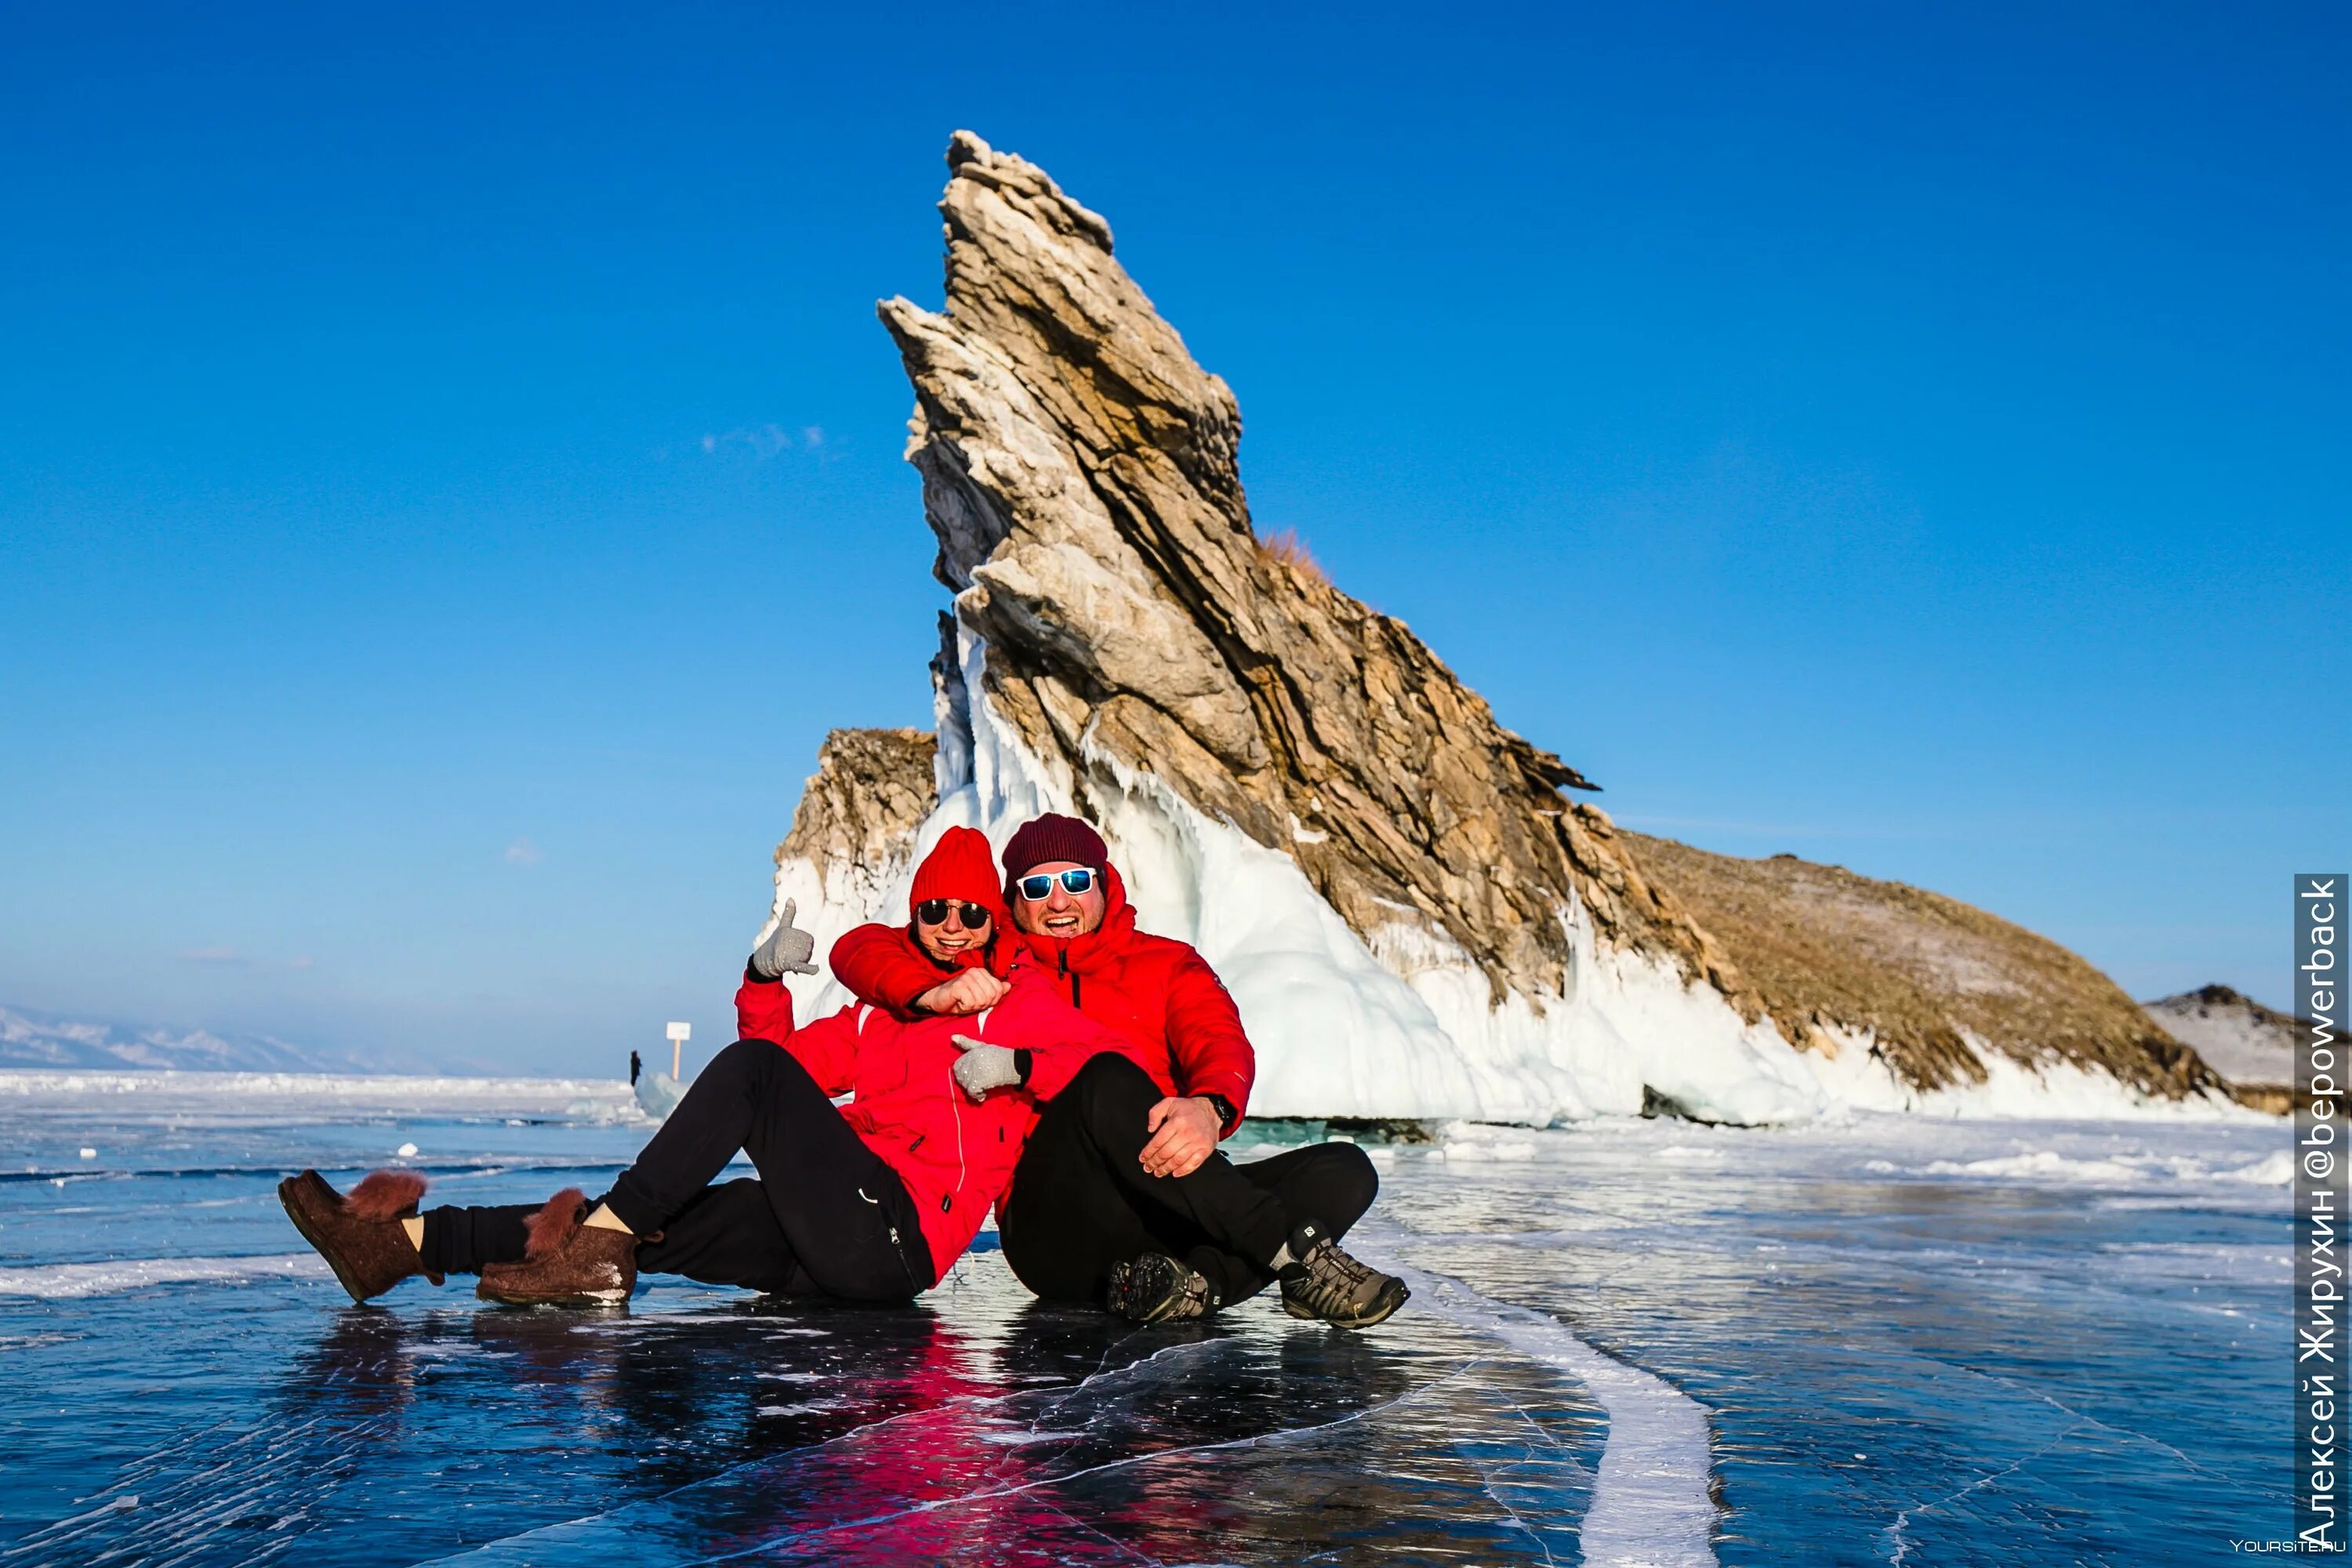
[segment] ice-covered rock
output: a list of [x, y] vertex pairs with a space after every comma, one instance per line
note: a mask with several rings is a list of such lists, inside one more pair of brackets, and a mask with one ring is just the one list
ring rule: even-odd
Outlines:
[[2218, 984], [2143, 1004], [2146, 1013], [2172, 1036], [2189, 1045], [2230, 1084], [2232, 1094], [2245, 1103], [2279, 1113], [2292, 1108], [2297, 1022], [2294, 1016], [2269, 1007], [2227, 986]]
[[[1237, 473], [1240, 411], [1113, 257], [1110, 227], [1034, 166], [959, 132], [948, 153], [945, 310], [889, 299], [878, 307], [917, 393], [908, 448], [940, 549], [934, 573], [954, 595], [933, 664], [937, 744], [902, 731], [836, 731], [777, 859], [777, 908], [791, 898], [824, 943], [870, 914], [899, 920], [912, 862], [950, 823], [980, 826], [996, 844], [1040, 810], [1074, 811], [1100, 826], [1124, 867], [1144, 927], [1195, 942], [1229, 984], [1261, 1053], [1255, 1110], [1265, 1114], [1554, 1121], [1665, 1106], [1701, 1119], [1752, 1123], [1801, 1119], [1843, 1100], [1899, 1100], [1909, 1056], [1863, 1051], [1832, 1075], [1820, 1070], [1839, 1037], [1867, 1037], [1875, 1021], [1801, 1003], [1774, 1011], [1725, 947], [1596, 806], [1561, 794], [1598, 786], [1508, 729], [1402, 623], [1341, 593], [1295, 544], [1259, 537]], [[818, 979], [794, 983], [803, 1003], [824, 1006], [838, 990]]]

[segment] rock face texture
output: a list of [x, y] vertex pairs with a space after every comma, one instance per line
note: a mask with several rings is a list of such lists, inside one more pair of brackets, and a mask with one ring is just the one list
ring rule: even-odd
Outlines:
[[818, 772], [808, 780], [790, 831], [774, 853], [779, 869], [794, 864], [813, 871], [817, 896], [824, 901], [847, 905], [878, 900], [882, 889], [908, 868], [919, 828], [936, 803], [933, 772], [937, 745], [933, 734], [909, 729], [845, 729], [832, 731], [820, 749]]
[[[1619, 830], [1597, 806], [1562, 793], [1599, 787], [1505, 726], [1403, 624], [1343, 594], [1295, 546], [1258, 536], [1238, 477], [1239, 411], [1230, 388], [1198, 365], [1114, 256], [1111, 228], [1033, 165], [959, 132], [948, 151], [945, 309], [890, 298], [878, 307], [917, 395], [908, 447], [939, 547], [934, 574], [954, 596], [932, 667], [938, 731], [835, 731], [777, 859], [777, 907], [792, 898], [822, 942], [872, 916], [898, 920], [914, 853], [955, 822], [1003, 837], [1036, 810], [1075, 810], [1098, 822], [1127, 868], [1146, 927], [1195, 942], [1225, 979], [1260, 1049], [1259, 1113], [1549, 1120], [1667, 1105], [1713, 1121], [1786, 1121], [1843, 1103], [1901, 1107], [2056, 1062], [2095, 1070], [2125, 1100], [2206, 1091], [2214, 1076], [2088, 964], [2043, 940], [1948, 899], [1794, 861], [1744, 862]], [[815, 981], [794, 993], [813, 1006], [839, 1000]]]
[[946, 311], [935, 314], [896, 298], [879, 307], [918, 395], [908, 456], [923, 476], [927, 514], [940, 542], [935, 572], [988, 650], [985, 692], [1030, 751], [1064, 769], [1078, 803], [1122, 774], [1155, 773], [1198, 810], [1295, 858], [1316, 889], [1368, 941], [1404, 914], [1441, 929], [1489, 978], [1494, 994], [1559, 995], [1570, 956], [1562, 909], [1579, 902], [1607, 942], [1656, 952], [1757, 1016], [1757, 1001], [1705, 933], [1619, 849], [1600, 813], [1562, 797], [1562, 787], [1594, 788], [1565, 763], [1507, 730], [1402, 623], [1370, 609], [1255, 532], [1237, 470], [1240, 413], [1226, 384], [1201, 369], [1114, 257], [1110, 227], [1034, 166], [960, 132], [949, 151]]
[[1622, 839], [1654, 877], [1673, 887], [1742, 967], [1776, 1018], [1821, 1034], [1870, 1032], [1882, 1057], [1907, 1084], [1930, 1090], [1982, 1081], [1987, 1073], [1979, 1052], [1990, 1048], [2027, 1068], [2055, 1059], [2097, 1068], [2148, 1094], [2171, 1098], [2220, 1085], [2211, 1071], [2094, 966], [2053, 942], [1954, 899], [1783, 855], [1750, 861], [1629, 833]]

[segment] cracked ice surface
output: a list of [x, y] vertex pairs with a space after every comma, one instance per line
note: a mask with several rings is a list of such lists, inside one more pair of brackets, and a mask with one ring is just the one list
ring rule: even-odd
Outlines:
[[0, 1095], [0, 1142], [18, 1167], [0, 1187], [0, 1563], [2205, 1563], [2284, 1523], [2286, 1360], [2284, 1132], [2276, 1124], [1931, 1123], [1877, 1117], [1767, 1132], [1604, 1121], [1558, 1132], [1456, 1125], [1435, 1144], [1376, 1149], [1385, 1193], [1356, 1242], [1411, 1275], [1416, 1299], [1391, 1324], [1360, 1336], [1293, 1322], [1263, 1300], [1202, 1326], [1134, 1331], [1087, 1310], [1033, 1304], [991, 1252], [973, 1256], [916, 1309], [862, 1311], [656, 1282], [623, 1315], [504, 1312], [415, 1281], [363, 1310], [296, 1255], [272, 1185], [307, 1162], [351, 1174], [410, 1142], [448, 1202], [530, 1201], [564, 1184], [597, 1190], [645, 1135], [609, 1095], [519, 1084], [465, 1093], [379, 1080], [352, 1096], [199, 1084]]

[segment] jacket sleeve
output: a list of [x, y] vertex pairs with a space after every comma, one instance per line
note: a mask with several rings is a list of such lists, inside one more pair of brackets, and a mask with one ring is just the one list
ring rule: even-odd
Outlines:
[[827, 1097], [848, 1093], [855, 1085], [859, 1036], [855, 1005], [793, 1033], [782, 1047], [798, 1059]]
[[1244, 1119], [1255, 1077], [1255, 1051], [1244, 1029], [1232, 997], [1209, 964], [1189, 947], [1179, 957], [1170, 975], [1166, 994], [1165, 1033], [1179, 1091], [1191, 1097], [1219, 1093], [1233, 1104], [1234, 1115], [1220, 1134], [1229, 1138]]
[[913, 1000], [941, 982], [941, 971], [910, 951], [903, 929], [870, 922], [850, 931], [837, 941], [829, 953], [829, 965], [835, 977], [860, 1000], [906, 1016], [914, 1016]]
[[752, 976], [748, 968], [735, 998], [738, 1020], [737, 1037], [742, 1039], [762, 1039], [782, 1044], [791, 1037], [794, 1026], [792, 996], [781, 980], [762, 981]]

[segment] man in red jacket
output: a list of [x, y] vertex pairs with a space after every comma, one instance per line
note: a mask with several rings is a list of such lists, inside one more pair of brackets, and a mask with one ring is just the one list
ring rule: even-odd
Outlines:
[[[1215, 1150], [1241, 1124], [1255, 1076], [1255, 1055], [1229, 993], [1190, 944], [1141, 931], [1100, 835], [1076, 817], [1048, 814], [1021, 827], [1003, 852], [1012, 923], [1030, 963], [1051, 977], [1075, 1008], [1128, 1037], [1136, 1057], [1096, 1057], [1044, 1110], [998, 1211], [1003, 1248], [1016, 1275], [1040, 1297], [1096, 1300], [1139, 1321], [1205, 1314], [1282, 1279], [1285, 1308], [1295, 1316], [1362, 1328], [1384, 1320], [1406, 1299], [1403, 1283], [1350, 1258], [1336, 1243], [1370, 1206], [1379, 1184], [1370, 1160], [1353, 1144], [1324, 1142], [1239, 1166]], [[871, 924], [844, 936], [830, 954], [834, 974], [862, 999], [908, 1016], [982, 1011], [1001, 1000], [1006, 984], [990, 967], [948, 973], [917, 955], [904, 931]]]

